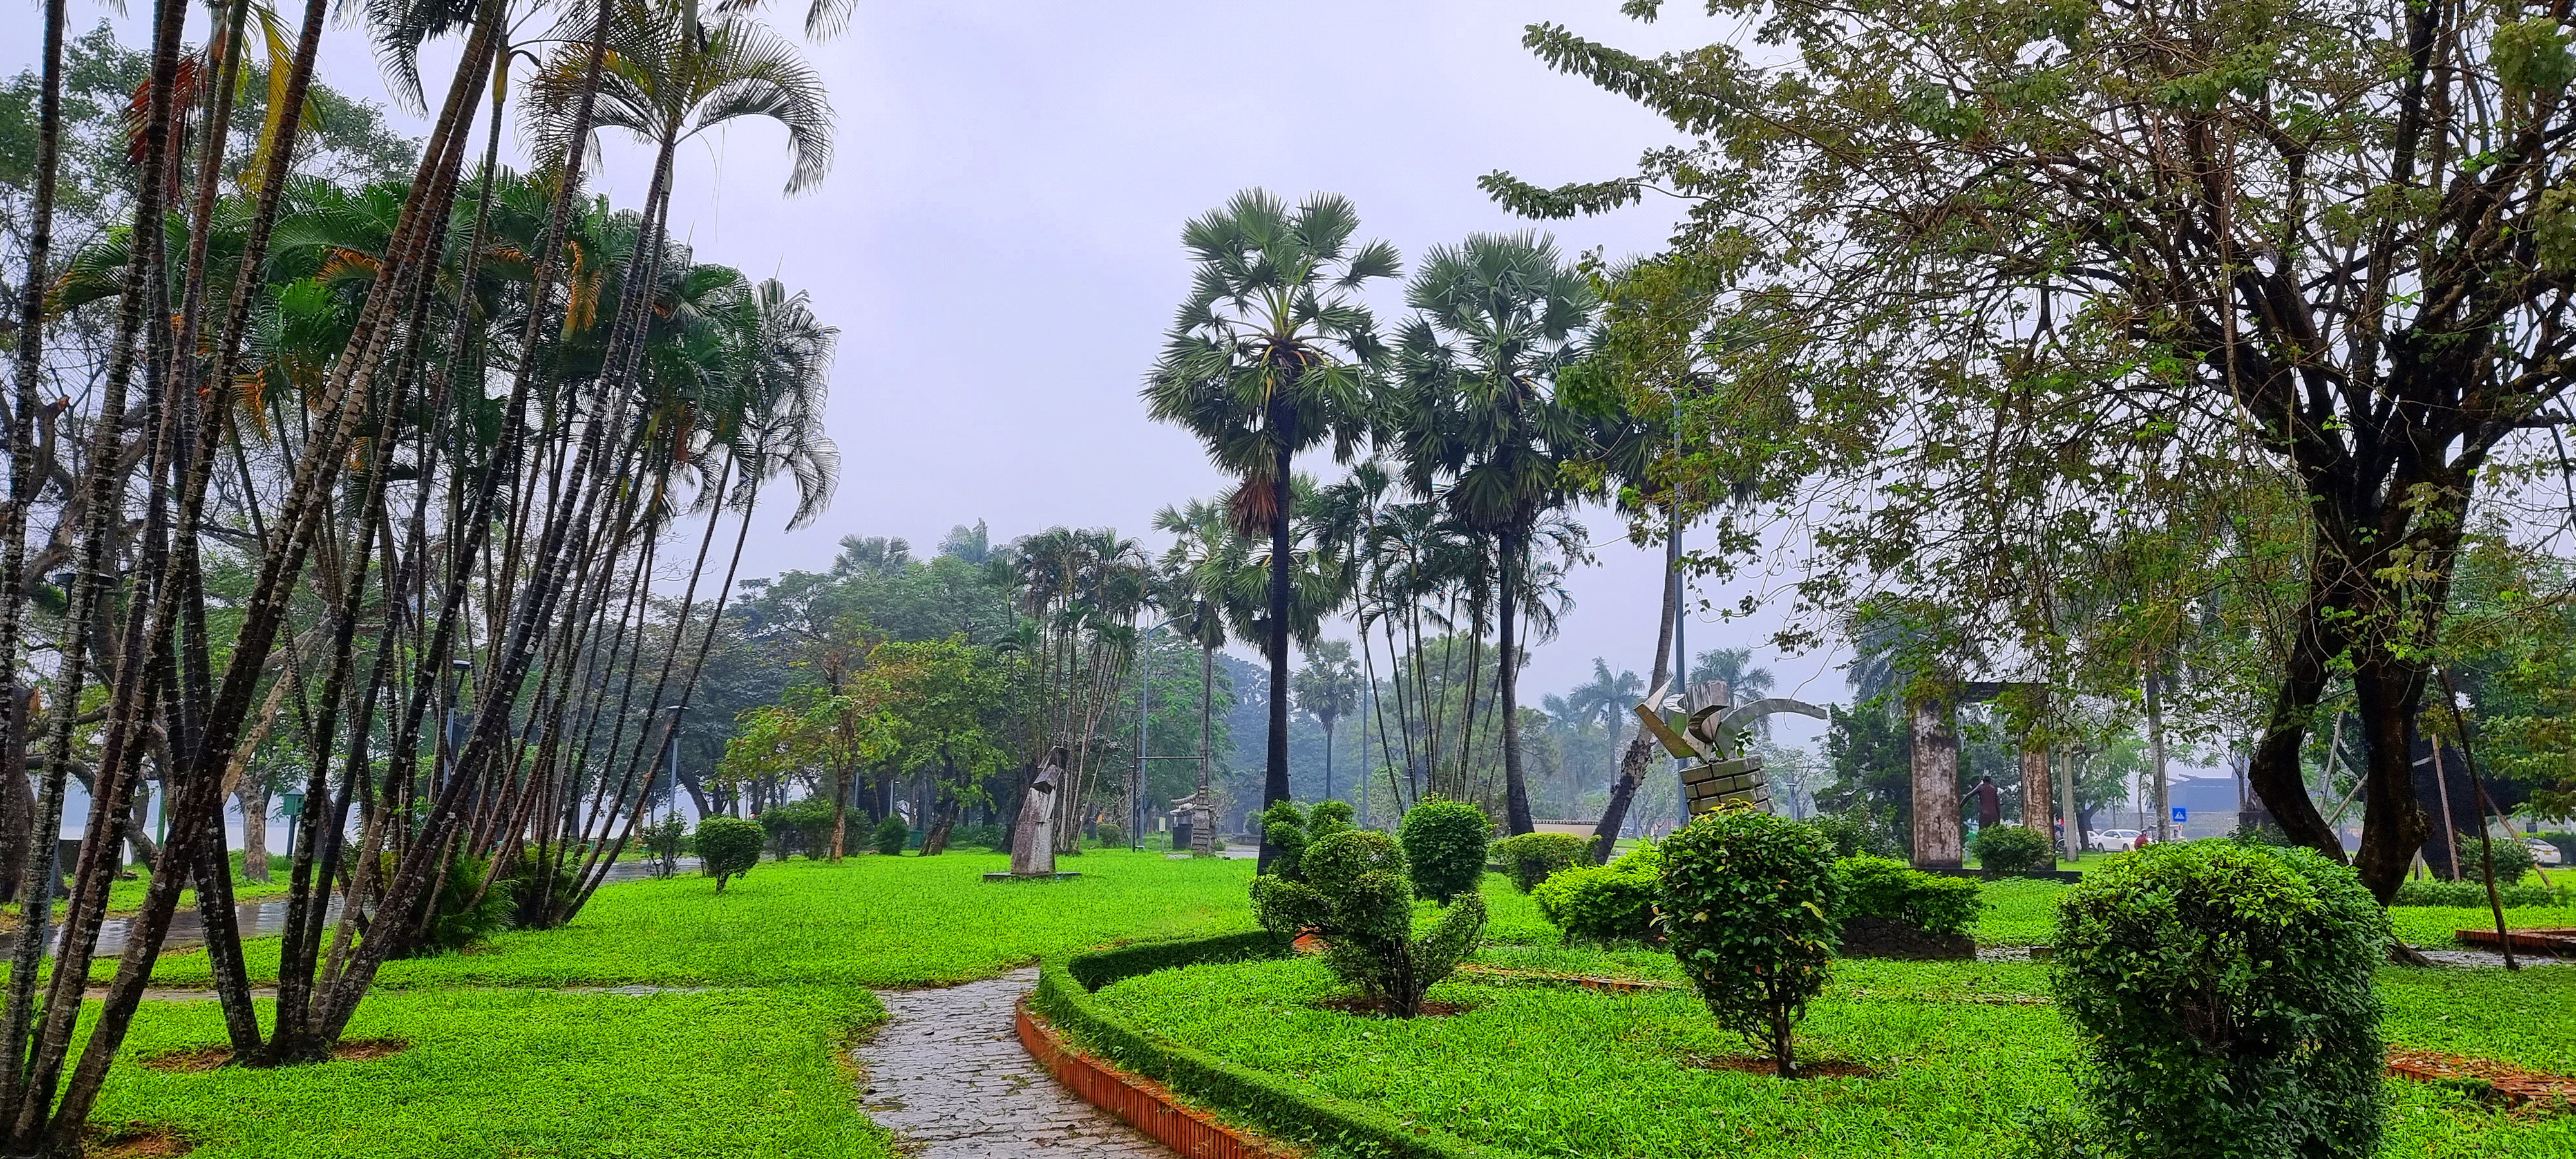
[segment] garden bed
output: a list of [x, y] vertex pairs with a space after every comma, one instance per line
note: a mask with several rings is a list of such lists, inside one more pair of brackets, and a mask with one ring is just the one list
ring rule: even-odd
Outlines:
[[[2022, 1114], [2070, 1107], [2076, 1056], [2072, 1035], [2048, 998], [2047, 966], [2033, 963], [1844, 961], [1802, 1031], [1801, 1058], [1820, 1073], [1785, 1084], [1745, 1058], [1746, 1044], [1719, 1031], [1690, 991], [1631, 985], [1608, 992], [1531, 976], [1540, 972], [1662, 983], [1675, 976], [1651, 954], [1504, 945], [1483, 956], [1500, 975], [1466, 971], [1432, 993], [1474, 1008], [1452, 1017], [1404, 1021], [1359, 1017], [1316, 1007], [1338, 987], [1318, 961], [1293, 959], [1190, 965], [1108, 980], [1081, 1002], [1095, 1029], [1145, 1052], [1184, 1051], [1194, 1064], [1233, 1076], [1235, 1086], [1410, 1123], [1456, 1148], [1495, 1155], [1600, 1156], [1987, 1156], [2009, 1146]], [[2412, 1048], [2461, 1053], [2548, 1073], [2575, 1051], [2576, 970], [2552, 966], [2509, 977], [2499, 972], [2385, 970], [2391, 1039]], [[2392, 1082], [2388, 1156], [2455, 1152], [2528, 1159], [2576, 1154], [2576, 1120], [2507, 1116], [2461, 1087]], [[1223, 1113], [1251, 1113], [1222, 1083], [1187, 1092]]]

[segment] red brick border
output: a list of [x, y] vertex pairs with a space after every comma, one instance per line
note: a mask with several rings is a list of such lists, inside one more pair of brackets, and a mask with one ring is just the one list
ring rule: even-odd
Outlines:
[[1175, 1096], [1160, 1085], [1083, 1053], [1064, 1041], [1044, 1017], [1032, 1012], [1025, 997], [1016, 1006], [1017, 1034], [1028, 1054], [1076, 1096], [1113, 1115], [1189, 1159], [1302, 1159], [1304, 1151], [1220, 1124], [1205, 1112], [1181, 1105]]

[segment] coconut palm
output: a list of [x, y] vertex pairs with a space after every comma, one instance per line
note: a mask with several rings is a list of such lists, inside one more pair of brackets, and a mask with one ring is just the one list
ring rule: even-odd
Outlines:
[[1406, 300], [1418, 313], [1401, 334], [1395, 433], [1408, 482], [1423, 494], [1438, 494], [1455, 519], [1489, 542], [1495, 559], [1495, 617], [1506, 792], [1506, 826], [1513, 834], [1529, 832], [1533, 824], [1521, 759], [1517, 683], [1532, 542], [1541, 518], [1581, 497], [1563, 465], [1594, 452], [1591, 424], [1582, 412], [1558, 399], [1556, 374], [1581, 356], [1580, 336], [1598, 301], [1587, 279], [1562, 261], [1551, 238], [1523, 233], [1472, 235], [1458, 247], [1435, 247], [1408, 287]]
[[[1172, 628], [1197, 644], [1202, 652], [1202, 732], [1196, 794], [1204, 802], [1211, 787], [1213, 655], [1228, 639], [1226, 602], [1237, 588], [1230, 579], [1241, 571], [1249, 552], [1227, 524], [1222, 503], [1194, 499], [1183, 505], [1163, 507], [1154, 517], [1153, 529], [1175, 537], [1158, 560], [1155, 602], [1173, 617]], [[1204, 840], [1194, 832], [1193, 843]]]
[[[1357, 214], [1346, 198], [1312, 195], [1292, 210], [1277, 196], [1255, 188], [1187, 224], [1182, 239], [1195, 264], [1193, 281], [1143, 393], [1153, 418], [1181, 426], [1199, 438], [1218, 468], [1238, 479], [1238, 525], [1267, 525], [1270, 542], [1265, 651], [1269, 664], [1269, 731], [1264, 782], [1265, 806], [1289, 795], [1286, 740], [1292, 573], [1293, 457], [1306, 450], [1327, 445], [1338, 462], [1350, 459], [1367, 433], [1372, 376], [1387, 356], [1371, 314], [1357, 295], [1370, 282], [1397, 275], [1401, 258], [1385, 241], [1356, 244]], [[1260, 860], [1265, 868], [1276, 851], [1265, 839]]]

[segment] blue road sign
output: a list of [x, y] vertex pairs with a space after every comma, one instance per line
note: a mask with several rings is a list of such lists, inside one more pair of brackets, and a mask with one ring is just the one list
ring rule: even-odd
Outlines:
[[2171, 806], [2171, 820], [2173, 824], [2184, 824], [2187, 819], [2187, 808], [2183, 806]]

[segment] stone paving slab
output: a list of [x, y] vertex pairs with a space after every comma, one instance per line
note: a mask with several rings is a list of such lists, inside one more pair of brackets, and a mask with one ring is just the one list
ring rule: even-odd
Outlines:
[[1034, 986], [1037, 971], [1031, 967], [988, 980], [935, 990], [878, 991], [890, 1018], [853, 1056], [866, 1073], [865, 1109], [921, 1159], [1008, 1159], [1019, 1155], [1050, 1159], [1176, 1159], [1175, 1153], [1066, 1091], [1029, 1056], [1016, 1037], [1013, 1020], [1014, 1003]]

